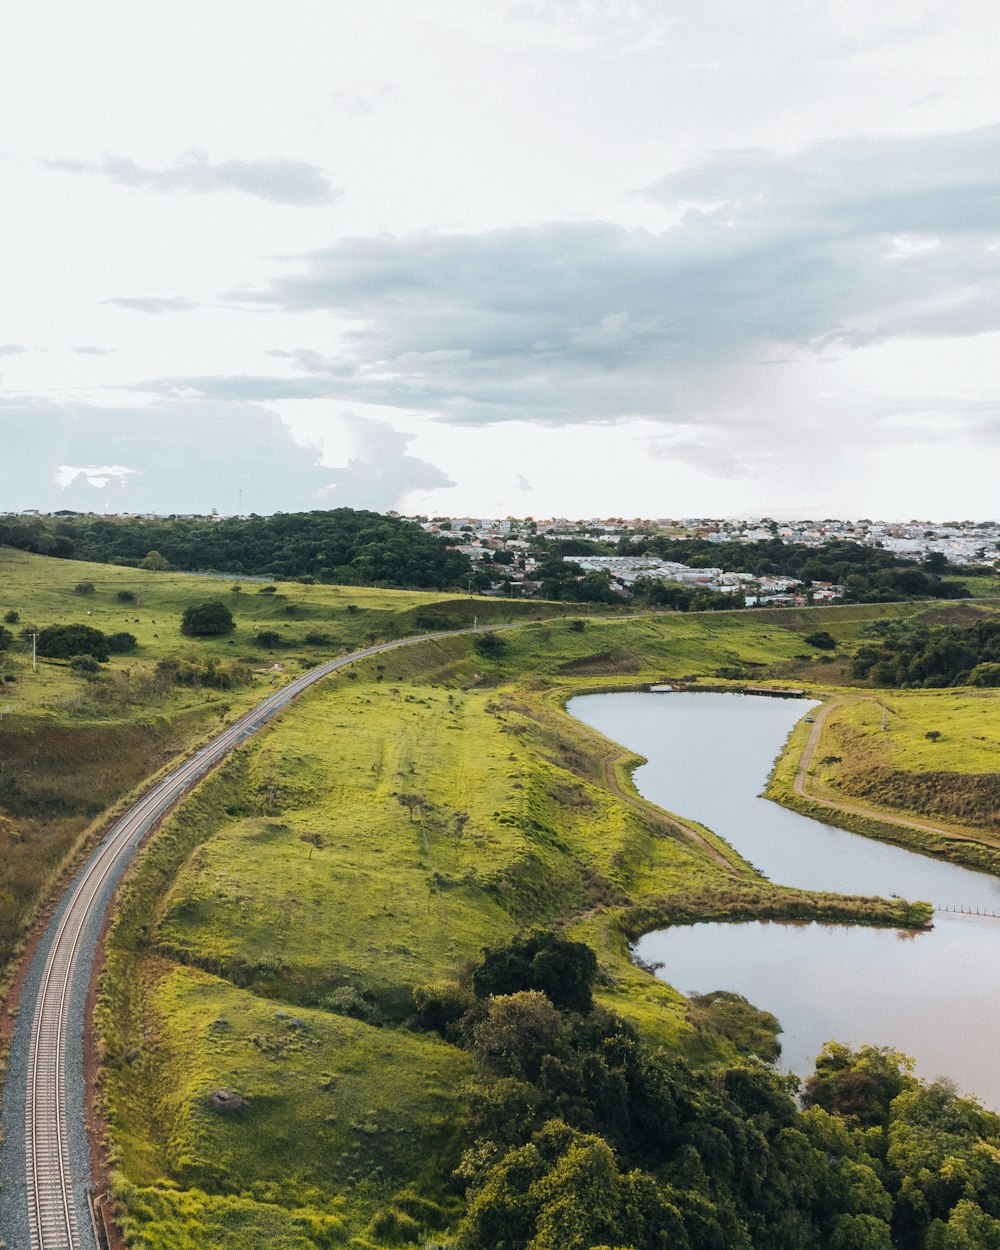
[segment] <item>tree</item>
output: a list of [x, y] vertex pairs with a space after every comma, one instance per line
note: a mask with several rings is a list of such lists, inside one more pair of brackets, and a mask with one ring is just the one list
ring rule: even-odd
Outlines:
[[992, 662], [986, 662], [976, 665], [969, 674], [969, 684], [974, 686], [987, 687], [995, 687], [1000, 686], [1000, 663]]
[[46, 658], [67, 659], [82, 655], [90, 655], [102, 662], [107, 661], [110, 655], [107, 636], [102, 632], [85, 625], [52, 625], [43, 629], [37, 634], [37, 654]]
[[150, 550], [140, 562], [140, 567], [150, 570], [157, 571], [161, 571], [168, 568], [169, 564], [159, 551], [154, 550]]
[[8, 649], [13, 639], [13, 633], [0, 625], [0, 651]]
[[398, 802], [408, 810], [410, 822], [413, 821], [413, 812], [421, 809], [426, 801], [425, 796], [415, 793], [399, 793], [396, 796]]
[[232, 614], [226, 606], [219, 601], [188, 606], [184, 611], [181, 623], [181, 633], [190, 636], [218, 636], [233, 632], [235, 626]]
[[322, 834], [318, 832], [305, 832], [299, 835], [299, 840], [309, 845], [310, 849], [308, 858], [311, 860], [314, 850], [318, 849], [322, 850], [325, 846], [325, 840]]
[[592, 987], [597, 971], [597, 959], [592, 949], [584, 943], [566, 940], [547, 930], [532, 930], [522, 937], [513, 940], [505, 946], [485, 950], [482, 962], [473, 974], [472, 981], [476, 995], [481, 998], [497, 995], [510, 995], [526, 989], [544, 993], [556, 1007], [588, 1013], [592, 1006]]

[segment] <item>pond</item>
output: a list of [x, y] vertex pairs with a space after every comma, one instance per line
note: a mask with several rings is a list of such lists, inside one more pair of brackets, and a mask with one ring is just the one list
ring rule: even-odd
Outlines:
[[[648, 934], [637, 943], [636, 954], [645, 961], [664, 964], [658, 974], [684, 992], [735, 991], [778, 1016], [784, 1029], [782, 1067], [806, 1075], [823, 1041], [891, 1045], [913, 1056], [923, 1077], [950, 1076], [964, 1089], [1000, 1109], [1000, 1077], [993, 1052], [1000, 1025], [1000, 919], [938, 912], [931, 932], [915, 934], [845, 925], [765, 923], [680, 926]], [[856, 835], [790, 811], [760, 797], [773, 763], [795, 723], [816, 705], [803, 701], [730, 694], [683, 693], [629, 693], [580, 696], [569, 702], [570, 714], [648, 760], [633, 775], [640, 794], [668, 810], [699, 821], [723, 837], [770, 879], [790, 886], [850, 893], [891, 895], [1000, 912], [1000, 879]]]

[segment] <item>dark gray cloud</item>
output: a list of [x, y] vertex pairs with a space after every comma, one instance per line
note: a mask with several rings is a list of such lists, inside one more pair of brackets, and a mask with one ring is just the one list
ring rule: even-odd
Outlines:
[[164, 169], [144, 168], [126, 157], [106, 156], [94, 163], [71, 160], [46, 160], [45, 167], [63, 172], [104, 176], [119, 184], [167, 193], [201, 194], [220, 191], [237, 191], [278, 204], [306, 207], [327, 205], [341, 199], [343, 192], [332, 185], [321, 169], [305, 162], [283, 159], [257, 160], [228, 160], [212, 163], [204, 152], [194, 150], [181, 156]]
[[659, 181], [649, 194], [683, 214], [678, 226], [660, 233], [601, 222], [553, 224], [472, 234], [354, 238], [303, 256], [267, 287], [235, 298], [292, 312], [327, 310], [353, 323], [337, 356], [305, 351], [278, 353], [295, 372], [272, 376], [166, 379], [149, 384], [155, 391], [245, 398], [326, 397], [427, 411], [447, 421], [469, 423], [526, 420], [553, 423], [645, 417], [672, 421], [703, 405], [707, 378], [787, 351], [850, 350], [896, 336], [972, 335], [1000, 327], [1000, 251], [996, 250], [1000, 125], [961, 134], [907, 139], [856, 139], [822, 143], [790, 156], [756, 151], [725, 152]]
[[407, 492], [452, 485], [436, 467], [407, 453], [409, 438], [386, 423], [355, 418], [350, 421], [350, 458], [344, 468], [325, 467], [317, 450], [298, 445], [278, 416], [252, 404], [160, 403], [145, 409], [108, 409], [87, 405], [59, 405], [40, 400], [29, 402], [0, 401], [0, 443], [3, 447], [4, 481], [0, 510], [75, 508], [82, 511], [209, 512], [213, 507], [224, 513], [242, 509], [266, 513], [348, 504], [385, 510], [398, 505]]
[[166, 312], [177, 312], [188, 311], [196, 307], [192, 301], [184, 297], [116, 297], [103, 301], [103, 303], [154, 315], [160, 315]]

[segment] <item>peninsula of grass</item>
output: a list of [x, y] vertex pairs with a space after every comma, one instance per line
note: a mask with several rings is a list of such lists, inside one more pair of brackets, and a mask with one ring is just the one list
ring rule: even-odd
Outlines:
[[791, 734], [769, 782], [767, 796], [799, 811], [848, 829], [981, 870], [1000, 873], [1000, 691], [968, 688], [932, 690], [874, 690], [842, 689], [828, 693], [827, 704], [816, 714], [821, 727], [805, 772], [796, 785], [813, 727], [801, 722]]
[[[765, 880], [709, 833], [639, 800], [628, 780], [634, 757], [570, 717], [562, 705], [575, 693], [668, 680], [709, 687], [741, 680], [783, 686], [821, 669], [802, 640], [816, 616], [762, 612], [592, 621], [579, 618], [540, 622], [488, 638], [451, 637], [372, 657], [315, 688], [207, 781], [166, 823], [132, 870], [109, 941], [99, 1009], [115, 1194], [133, 1245], [148, 1250], [348, 1245], [361, 1248], [444, 1244], [463, 1214], [458, 1169], [466, 1122], [481, 1110], [465, 1050], [419, 1023], [423, 1004], [461, 1003], [480, 953], [539, 927], [586, 943], [597, 955], [596, 999], [651, 1043], [698, 1064], [734, 1059], [774, 1030], [747, 1006], [735, 1028], [632, 963], [628, 941], [654, 925], [726, 918], [824, 919], [911, 926], [927, 922], [927, 906], [790, 891]], [[845, 641], [888, 612], [881, 607], [824, 612], [823, 623]]]

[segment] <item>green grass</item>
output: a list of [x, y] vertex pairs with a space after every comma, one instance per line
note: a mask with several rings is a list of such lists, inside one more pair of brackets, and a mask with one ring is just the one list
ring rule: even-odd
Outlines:
[[[27, 802], [48, 813], [52, 867], [129, 785], [304, 665], [371, 640], [517, 616], [530, 622], [491, 651], [466, 636], [443, 639], [373, 657], [317, 686], [213, 775], [168, 819], [131, 872], [109, 943], [98, 1012], [116, 1188], [133, 1244], [153, 1250], [410, 1244], [452, 1226], [461, 1204], [451, 1174], [467, 1100], [468, 1053], [408, 1027], [416, 988], [464, 976], [483, 948], [535, 923], [556, 927], [590, 943], [599, 959], [598, 998], [656, 1042], [702, 1061], [734, 1052], [725, 1032], [703, 1025], [681, 994], [632, 964], [627, 940], [649, 925], [752, 915], [901, 920], [900, 908], [787, 891], [765, 882], [708, 831], [668, 818], [631, 791], [632, 755], [567, 716], [563, 703], [574, 693], [679, 679], [709, 688], [728, 683], [831, 684], [842, 666], [821, 664], [801, 636], [821, 624], [847, 647], [877, 618], [919, 616], [926, 604], [585, 620], [579, 605], [517, 604], [419, 593], [281, 584], [278, 595], [230, 594], [228, 582], [0, 553], [0, 609], [16, 608], [24, 624], [76, 620], [137, 633], [140, 650], [109, 665], [119, 689], [162, 659], [191, 654], [249, 661], [258, 671], [252, 684], [230, 692], [151, 689], [147, 698], [96, 699], [93, 686], [55, 664], [29, 676], [23, 649], [5, 661], [20, 679], [19, 714], [5, 724], [10, 749], [25, 763], [44, 740], [48, 762], [27, 780]], [[231, 604], [238, 621], [232, 640], [183, 640], [176, 627], [186, 604], [218, 598]], [[27, 813], [8, 811], [0, 831], [19, 866]], [[250, 1101], [232, 1117], [210, 1106], [217, 1089], [231, 1089]], [[269, 654], [254, 644], [253, 626], [279, 630], [291, 645]], [[61, 814], [69, 841], [56, 845], [54, 812], [71, 793], [77, 806]], [[311, 629], [332, 637], [323, 648], [303, 645]], [[420, 795], [412, 821], [398, 794]], [[118, 604], [118, 589], [135, 590], [139, 605]], [[82, 579], [95, 582], [94, 597], [72, 594]], [[112, 749], [129, 767], [101, 769]], [[729, 860], [717, 863], [693, 832]], [[345, 1002], [374, 1022], [347, 1018]]]
[[1000, 836], [1000, 691], [947, 689], [936, 691], [879, 691], [870, 698], [852, 699], [834, 708], [827, 717], [809, 776], [812, 794], [835, 801], [858, 799], [878, 809], [924, 820], [935, 819], [938, 824], [996, 846]]
[[[460, 1207], [448, 1177], [464, 1104], [465, 1053], [407, 1028], [416, 987], [462, 977], [483, 948], [535, 923], [554, 926], [591, 943], [599, 959], [598, 998], [653, 1040], [701, 1061], [732, 1052], [732, 1041], [699, 1021], [682, 995], [632, 964], [627, 940], [644, 926], [722, 916], [841, 916], [900, 923], [901, 908], [782, 890], [763, 881], [734, 854], [728, 870], [629, 789], [634, 757], [565, 714], [562, 703], [574, 692], [681, 676], [712, 685], [720, 667], [743, 666], [758, 680], [776, 680], [802, 649], [801, 637], [774, 613], [719, 617], [673, 615], [616, 622], [549, 622], [506, 633], [501, 651], [484, 657], [468, 637], [446, 639], [373, 657], [315, 689], [199, 789], [154, 840], [134, 873], [114, 930], [101, 1001], [101, 1029], [108, 1051], [106, 1086], [121, 1198], [140, 1245], [163, 1250], [180, 1223], [191, 1247], [241, 1247], [266, 1236], [289, 1246], [325, 1246], [337, 1221], [359, 1247], [415, 1240], [408, 1213], [415, 1201], [447, 1227]], [[218, 1086], [252, 1096], [247, 1118], [228, 1120], [207, 1108], [205, 1094]], [[316, 1118], [326, 1103], [316, 1088], [325, 1071], [346, 1101], [328, 1129]], [[362, 998], [379, 1028], [335, 1014], [346, 986]], [[389, 1125], [399, 1123], [431, 1133], [410, 1153], [394, 1154]], [[413, 820], [395, 795], [421, 795]], [[309, 1027], [290, 1031], [278, 1011], [301, 1017]], [[842, 627], [859, 630], [871, 614], [851, 614]], [[340, 1133], [344, 1118], [361, 1125], [360, 1138]], [[367, 1124], [379, 1145], [366, 1156]]]
[[[292, 1212], [308, 1208], [316, 1224], [361, 1233], [373, 1214], [411, 1184], [443, 1197], [442, 1186], [458, 1160], [459, 1109], [453, 1091], [472, 1071], [467, 1054], [432, 1037], [372, 1026], [356, 1020], [302, 1007], [294, 1012], [191, 968], [168, 967], [149, 976], [145, 1016], [157, 1039], [155, 1063], [133, 1058], [129, 1070], [143, 1072], [148, 1120], [170, 1126], [163, 1136], [123, 1137], [120, 1148], [131, 1185], [138, 1190], [183, 1189], [219, 1193]], [[235, 1113], [215, 1108], [211, 1099], [219, 1090], [237, 1094], [246, 1104]], [[151, 1244], [162, 1244], [153, 1229], [147, 1229]], [[226, 1240], [223, 1245], [253, 1244]]]
[[[820, 747], [821, 755], [834, 754], [841, 743], [849, 741], [858, 757], [914, 772], [945, 771], [975, 774], [1000, 771], [1000, 690], [945, 689], [936, 691], [873, 691], [871, 699], [839, 707], [827, 721]], [[882, 707], [887, 708], [886, 731], [882, 731]], [[937, 739], [928, 739], [927, 733], [940, 734]]]
[[[13, 646], [0, 654], [0, 992], [25, 932], [48, 890], [133, 788], [303, 669], [371, 642], [440, 629], [574, 611], [573, 606], [475, 599], [455, 594], [280, 583], [275, 594], [261, 594], [261, 584], [245, 582], [239, 595], [231, 592], [235, 581], [49, 558], [0, 547], [0, 617], [15, 611], [20, 620], [5, 626], [16, 635]], [[139, 640], [135, 653], [113, 657], [95, 680], [77, 674], [65, 662], [40, 659], [33, 670], [30, 644], [17, 637], [21, 630], [77, 621], [110, 633], [127, 631]], [[226, 691], [173, 685], [156, 676], [159, 660], [178, 659], [237, 661], [252, 670], [251, 681]], [[233, 610], [237, 628], [229, 638], [193, 639], [180, 634], [180, 619], [187, 605], [221, 599]], [[255, 628], [277, 632], [286, 644], [275, 650], [264, 649], [255, 642]], [[73, 587], [92, 582], [94, 593], [79, 596]], [[117, 594], [132, 591], [138, 602], [122, 604]], [[324, 635], [330, 641], [306, 643], [308, 634]]]

